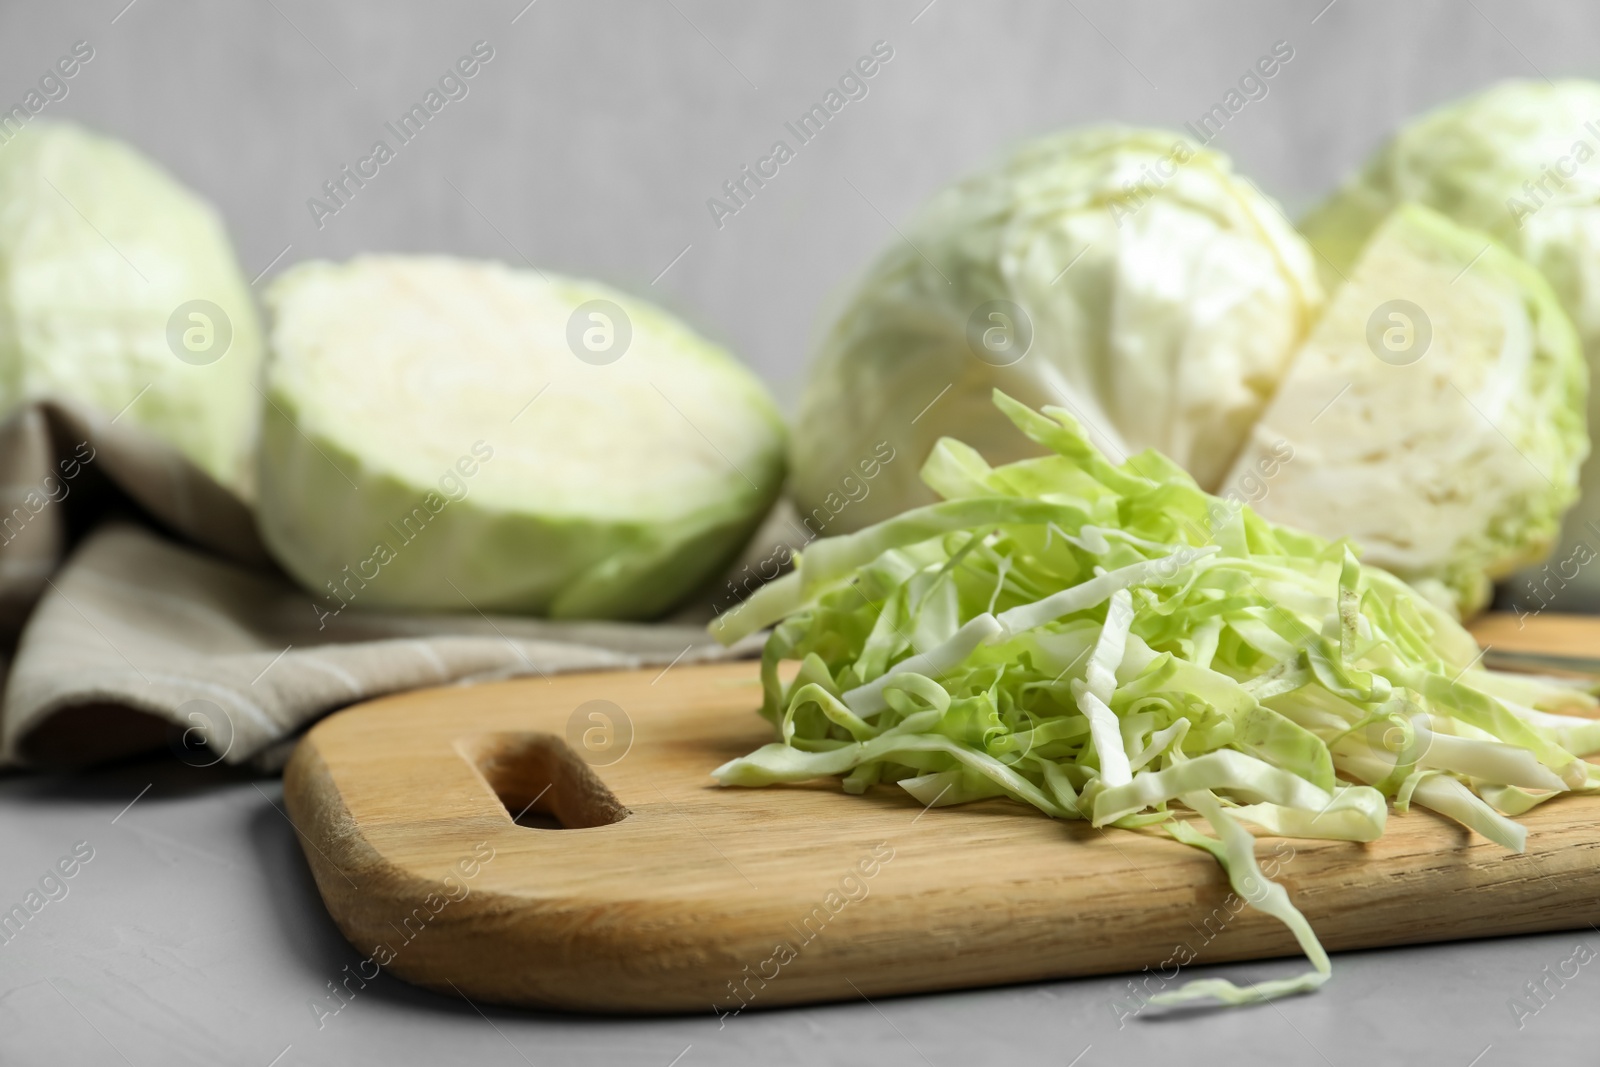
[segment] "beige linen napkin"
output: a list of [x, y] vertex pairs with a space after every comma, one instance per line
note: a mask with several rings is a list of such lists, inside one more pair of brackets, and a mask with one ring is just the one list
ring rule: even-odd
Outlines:
[[269, 563], [248, 508], [169, 446], [138, 429], [76, 406], [50, 400], [21, 409], [0, 426], [0, 642], [9, 660], [0, 715], [0, 764], [82, 765], [169, 745], [194, 762], [280, 764], [295, 734], [317, 717], [350, 703], [404, 689], [520, 675], [544, 676], [567, 671], [676, 665], [753, 653], [753, 641], [725, 651], [706, 635], [702, 621], [647, 624], [551, 621], [477, 614], [411, 615], [348, 610], [321, 620], [312, 599]]

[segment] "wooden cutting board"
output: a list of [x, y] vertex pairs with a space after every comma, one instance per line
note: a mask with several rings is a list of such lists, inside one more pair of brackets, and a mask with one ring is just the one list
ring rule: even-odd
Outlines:
[[[1002, 801], [928, 810], [895, 787], [848, 797], [836, 782], [766, 789], [717, 788], [708, 771], [772, 739], [758, 706], [757, 664], [748, 663], [570, 676], [420, 691], [369, 702], [326, 718], [299, 745], [285, 775], [285, 798], [327, 908], [365, 961], [351, 970], [371, 979], [377, 967], [429, 988], [478, 1000], [611, 1012], [740, 1010], [778, 1005], [1125, 971], [1288, 955], [1297, 950], [1283, 926], [1235, 899], [1211, 857], [1157, 834], [1096, 830]], [[1262, 839], [1262, 866], [1282, 880], [1330, 950], [1581, 927], [1600, 920], [1600, 797], [1551, 801], [1521, 819], [1529, 827], [1528, 852], [1515, 856], [1424, 810], [1391, 817], [1384, 839], [1370, 844]], [[1487, 621], [1480, 631], [1501, 648], [1600, 652], [1600, 619], [1544, 618]]]

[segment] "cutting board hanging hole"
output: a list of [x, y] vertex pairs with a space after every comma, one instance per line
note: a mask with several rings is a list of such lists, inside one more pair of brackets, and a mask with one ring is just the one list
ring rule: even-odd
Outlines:
[[630, 814], [582, 758], [561, 738], [550, 733], [507, 732], [474, 736], [457, 741], [456, 749], [476, 769], [505, 809], [507, 817], [519, 825], [539, 830], [593, 828], [617, 823]]

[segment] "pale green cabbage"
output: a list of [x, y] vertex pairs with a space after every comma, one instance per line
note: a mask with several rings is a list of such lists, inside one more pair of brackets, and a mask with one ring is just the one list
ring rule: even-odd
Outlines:
[[[275, 281], [267, 296], [274, 316], [261, 453], [259, 522], [266, 542], [285, 568], [318, 596], [318, 613], [368, 607], [547, 614], [565, 617], [648, 618], [669, 609], [736, 555], [781, 488], [785, 436], [780, 416], [759, 381], [727, 354], [651, 303], [591, 282], [445, 257], [384, 256], [298, 265]], [[582, 339], [590, 334], [606, 350], [591, 359]], [[601, 319], [584, 309], [609, 301]]]
[[[1460, 223], [1489, 233], [1544, 274], [1577, 328], [1592, 373], [1600, 364], [1600, 159], [1600, 83], [1575, 79], [1558, 81], [1508, 81], [1427, 114], [1402, 127], [1335, 195], [1305, 218], [1302, 228], [1320, 254], [1329, 279], [1349, 270], [1368, 237], [1395, 206], [1408, 201], [1424, 204]], [[1511, 593], [1531, 611], [1552, 602], [1559, 610], [1600, 607], [1600, 569], [1583, 566], [1600, 551], [1600, 481], [1600, 463], [1590, 462], [1582, 469], [1581, 503], [1568, 514], [1552, 566], [1560, 575], [1529, 571], [1511, 583]], [[1589, 391], [1587, 424], [1600, 425], [1600, 390]], [[1530, 578], [1542, 592], [1529, 596]]]
[[[0, 416], [41, 397], [61, 397], [84, 402], [122, 423], [140, 426], [167, 440], [224, 485], [248, 496], [260, 399], [256, 389], [262, 346], [258, 318], [222, 224], [214, 209], [130, 147], [72, 125], [33, 121], [0, 147]], [[207, 301], [222, 314], [201, 307], [195, 319], [184, 306]]]
[[[988, 400], [996, 386], [1029, 403], [1062, 405], [1073, 411], [1103, 449], [1118, 457], [1145, 447], [1160, 448], [1210, 489], [1218, 486], [1323, 299], [1309, 249], [1273, 203], [1233, 171], [1226, 156], [1165, 131], [1100, 127], [1051, 136], [1026, 144], [1009, 159], [938, 193], [866, 273], [815, 356], [793, 433], [793, 493], [811, 532], [842, 533], [933, 499], [916, 478], [916, 466], [942, 434], [957, 434], [994, 463], [1038, 453], [1034, 444], [1017, 438]], [[853, 470], [884, 440], [907, 462], [891, 463], [844, 507]]]
[[[1302, 915], [1256, 865], [1249, 823], [1272, 835], [1370, 841], [1383, 834], [1389, 807], [1427, 806], [1514, 851], [1523, 848], [1525, 829], [1507, 817], [1569, 791], [1600, 789], [1600, 771], [1578, 757], [1600, 749], [1598, 724], [1572, 713], [1594, 711], [1593, 697], [1552, 683], [1484, 670], [1474, 640], [1450, 616], [1382, 569], [1362, 566], [1346, 546], [1273, 524], [1202, 491], [1175, 463], [1150, 450], [1113, 466], [1067, 411], [1046, 408], [1044, 416], [998, 393], [994, 402], [1048, 456], [993, 468], [963, 443], [941, 440], [922, 471], [941, 501], [855, 533], [816, 541], [799, 558], [797, 569], [718, 619], [712, 630], [727, 642], [772, 624], [762, 661], [763, 710], [779, 739], [714, 771], [724, 785], [760, 786], [842, 775], [846, 793], [894, 784], [930, 806], [1008, 797], [1052, 816], [1126, 828], [1157, 827], [1216, 856], [1240, 896], [1287, 923], [1314, 965], [1305, 975], [1243, 987], [1209, 978], [1158, 995], [1163, 1004], [1210, 997], [1235, 1004], [1314, 989], [1331, 974], [1328, 958]], [[800, 665], [789, 683], [779, 677], [784, 661]]]
[[1269, 519], [1331, 537], [1349, 537], [1362, 547], [1364, 561], [1385, 567], [1469, 616], [1488, 604], [1492, 581], [1543, 558], [1555, 543], [1565, 510], [1577, 499], [1579, 468], [1588, 452], [1584, 413], [1587, 372], [1577, 335], [1540, 273], [1482, 232], [1467, 229], [1418, 204], [1399, 207], [1375, 233], [1292, 364], [1225, 484]]

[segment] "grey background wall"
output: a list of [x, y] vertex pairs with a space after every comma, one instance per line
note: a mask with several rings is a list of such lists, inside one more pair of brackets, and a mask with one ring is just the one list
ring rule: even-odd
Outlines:
[[[1167, 3], [980, 3], [975, 0], [761, 4], [722, 0], [510, 0], [445, 4], [84, 0], [68, 4], [8, 1], [0, 10], [0, 104], [10, 107], [79, 39], [91, 43], [95, 56], [42, 115], [73, 118], [133, 142], [218, 204], [232, 229], [247, 277], [311, 257], [345, 257], [367, 250], [438, 251], [530, 262], [648, 292], [742, 354], [792, 406], [811, 339], [848, 282], [929, 192], [1024, 137], [1074, 124], [1106, 120], [1179, 126], [1216, 105], [1258, 58], [1285, 40], [1294, 56], [1215, 141], [1293, 212], [1331, 186], [1404, 117], [1500, 78], [1595, 74], [1600, 6], [1579, 2], [1337, 0]], [[754, 164], [784, 131], [880, 40], [894, 55], [813, 142], [719, 229], [705, 203], [745, 164]], [[481, 40], [494, 56], [339, 212], [317, 223], [306, 204], [346, 164], [354, 166], [397, 119]]]

